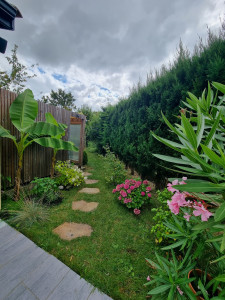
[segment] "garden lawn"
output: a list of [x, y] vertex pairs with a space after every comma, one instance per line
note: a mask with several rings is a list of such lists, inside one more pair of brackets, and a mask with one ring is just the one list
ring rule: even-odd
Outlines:
[[[33, 241], [39, 246], [53, 255], [63, 262], [85, 279], [103, 292], [107, 294], [115, 300], [125, 299], [145, 299], [148, 290], [143, 286], [151, 270], [146, 263], [145, 258], [155, 259], [154, 255], [155, 245], [153, 236], [150, 233], [153, 213], [151, 211], [152, 205], [143, 209], [140, 215], [134, 215], [132, 210], [128, 210], [125, 206], [121, 205], [112, 192], [113, 186], [107, 186], [104, 179], [107, 171], [104, 168], [104, 162], [101, 157], [94, 153], [88, 153], [89, 164], [85, 170], [93, 174], [87, 178], [100, 180], [97, 184], [89, 185], [83, 184], [82, 187], [63, 192], [64, 196], [63, 203], [49, 208], [50, 212], [49, 221], [41, 224], [35, 224], [28, 228], [18, 229]], [[93, 231], [90, 237], [83, 237], [68, 241], [62, 240], [51, 231], [65, 222], [86, 223], [93, 227]], [[74, 200], [97, 201], [99, 205], [96, 210], [90, 212], [72, 211], [72, 203]], [[84, 187], [95, 187], [100, 189], [100, 193], [91, 195], [80, 193], [77, 192]], [[8, 200], [3, 202], [3, 209], [14, 209], [19, 204]]]

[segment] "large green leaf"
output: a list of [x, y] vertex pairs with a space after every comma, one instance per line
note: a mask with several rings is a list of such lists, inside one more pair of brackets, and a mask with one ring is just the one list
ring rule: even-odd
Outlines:
[[78, 151], [78, 148], [71, 142], [64, 141], [60, 139], [49, 137], [44, 137], [40, 138], [33, 140], [40, 145], [46, 147], [53, 148], [59, 150], [63, 150]]
[[170, 288], [171, 286], [171, 284], [165, 284], [167, 285], [162, 285], [153, 289], [149, 292], [147, 293], [150, 295], [160, 294], [164, 292]]
[[224, 219], [225, 219], [225, 203], [223, 203], [217, 210], [214, 217], [216, 222], [220, 221]]
[[37, 101], [34, 100], [34, 97], [32, 91], [28, 89], [27, 88], [24, 92], [18, 95], [11, 105], [9, 111], [10, 117], [13, 124], [18, 130], [23, 132], [26, 128], [30, 127], [33, 123], [37, 115], [38, 111], [38, 105]]
[[213, 82], [212, 84], [213, 86], [224, 94], [225, 94], [225, 85], [221, 84], [222, 83]]
[[7, 138], [9, 138], [15, 141], [16, 141], [16, 137], [12, 136], [9, 131], [4, 128], [0, 125], [0, 137]]
[[182, 185], [174, 185], [173, 187], [181, 191], [194, 192], [220, 192], [225, 190], [225, 184], [216, 184], [209, 182], [204, 182], [200, 183], [193, 183]]
[[56, 136], [63, 133], [65, 131], [61, 127], [53, 125], [53, 124], [42, 122], [38, 122], [36, 123], [35, 123], [30, 127], [26, 129], [26, 133], [28, 133], [32, 135], [41, 136]]
[[185, 131], [187, 138], [191, 145], [192, 145], [193, 149], [196, 149], [197, 147], [197, 138], [192, 126], [189, 121], [185, 116], [184, 114], [181, 114], [181, 117], [182, 121]]
[[219, 157], [216, 153], [207, 147], [201, 144], [201, 146], [204, 152], [208, 157], [210, 160], [216, 164], [222, 166], [225, 170], [225, 159], [224, 161], [223, 157]]
[[186, 161], [182, 159], [177, 158], [169, 156], [167, 156], [159, 154], [154, 154], [152, 155], [162, 160], [167, 161], [173, 163], [181, 164], [183, 165], [187, 165], [189, 164], [188, 161]]

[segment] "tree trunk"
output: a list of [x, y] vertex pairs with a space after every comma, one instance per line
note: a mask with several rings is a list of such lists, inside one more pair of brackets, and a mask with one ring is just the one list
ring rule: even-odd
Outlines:
[[19, 157], [18, 168], [16, 174], [15, 182], [14, 195], [14, 200], [17, 201], [19, 200], [20, 194], [20, 189], [21, 179], [21, 175], [22, 165], [23, 155], [22, 155], [20, 156]]
[[56, 158], [57, 150], [53, 149], [53, 152], [52, 161], [50, 175], [52, 179], [54, 177], [55, 169], [55, 164]]

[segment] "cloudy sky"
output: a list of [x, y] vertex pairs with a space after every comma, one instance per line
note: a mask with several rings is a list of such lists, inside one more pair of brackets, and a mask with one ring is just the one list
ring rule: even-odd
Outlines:
[[[173, 59], [180, 39], [191, 51], [200, 36], [205, 40], [207, 35], [207, 24], [213, 31], [217, 31], [220, 26], [220, 19], [224, 17], [225, 7], [224, 0], [114, 0], [40, 0], [36, 1], [28, 0], [10, 0], [10, 2], [17, 6], [23, 15], [23, 19], [15, 19], [16, 31], [1, 30], [0, 36], [8, 40], [6, 55], [10, 56], [10, 51], [16, 43], [18, 47], [18, 57], [24, 64], [28, 66], [34, 63], [39, 63], [33, 70], [38, 76], [28, 81], [28, 87], [32, 89], [37, 100], [50, 93], [51, 89], [56, 90], [60, 88], [71, 91], [77, 100], [76, 105], [88, 104], [95, 110], [100, 110], [101, 106], [117, 103], [119, 98], [127, 96], [133, 85], [137, 84], [139, 80], [145, 82], [147, 73], [152, 70]], [[7, 64], [3, 54], [0, 58], [0, 69], [7, 69]]]

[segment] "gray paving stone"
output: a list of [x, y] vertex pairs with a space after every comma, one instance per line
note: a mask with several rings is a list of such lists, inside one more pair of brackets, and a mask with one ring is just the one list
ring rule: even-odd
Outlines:
[[18, 233], [18, 232], [9, 226], [5, 226], [0, 228], [0, 246], [2, 245], [9, 240], [14, 238]]
[[24, 285], [20, 284], [3, 300], [40, 300], [30, 292]]
[[65, 265], [53, 256], [49, 255], [47, 259], [37, 268], [36, 268], [34, 272], [28, 276], [23, 281], [28, 288], [41, 300], [47, 299], [48, 295], [53, 291], [63, 278], [69, 271], [70, 269]]
[[20, 234], [21, 235], [17, 234], [13, 239], [11, 239], [5, 243], [5, 244], [0, 247], [1, 254], [0, 259], [0, 267], [7, 263], [16, 256], [23, 252], [25, 249], [32, 245], [32, 242], [29, 240], [24, 236]]
[[47, 299], [48, 300], [60, 300], [64, 299], [73, 300], [81, 300], [83, 299], [79, 298], [80, 291], [82, 288], [86, 283], [85, 279], [80, 278], [80, 276], [71, 270], [70, 270], [63, 279], [53, 292]]

